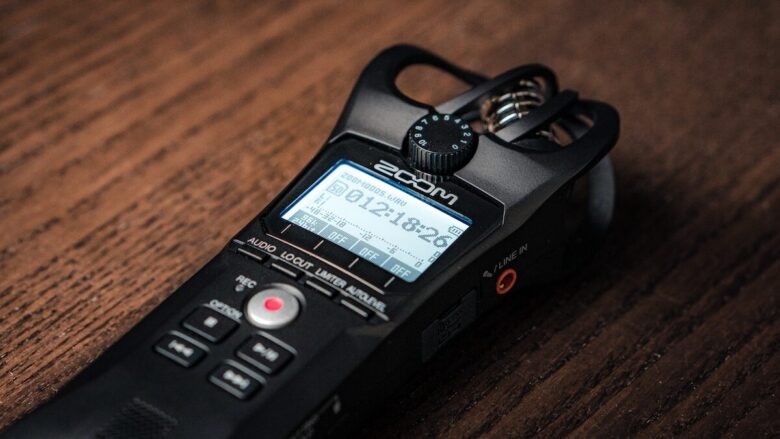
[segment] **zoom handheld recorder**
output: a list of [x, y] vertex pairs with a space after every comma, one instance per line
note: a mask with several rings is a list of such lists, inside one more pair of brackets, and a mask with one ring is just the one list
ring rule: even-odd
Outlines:
[[[618, 140], [619, 114], [607, 104], [579, 98], [575, 91], [559, 90], [554, 72], [541, 65], [521, 65], [491, 79], [472, 73], [414, 46], [395, 46], [380, 53], [361, 73], [336, 127], [322, 149], [300, 174], [207, 264], [51, 400], [5, 432], [9, 437], [40, 438], [179, 438], [306, 438], [345, 434], [382, 399], [390, 395], [410, 374], [475, 319], [518, 289], [559, 280], [587, 258], [612, 218], [615, 183], [607, 153]], [[471, 86], [467, 91], [435, 106], [416, 101], [402, 94], [394, 83], [402, 68], [421, 63], [444, 71]]]

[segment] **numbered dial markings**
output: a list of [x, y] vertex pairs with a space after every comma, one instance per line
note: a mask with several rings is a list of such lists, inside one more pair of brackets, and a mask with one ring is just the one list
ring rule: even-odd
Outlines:
[[410, 129], [408, 135], [408, 150], [410, 161], [415, 168], [426, 173], [442, 175], [452, 173], [466, 164], [473, 154], [476, 141], [476, 136], [467, 122], [455, 115], [443, 114], [429, 114], [418, 120]]

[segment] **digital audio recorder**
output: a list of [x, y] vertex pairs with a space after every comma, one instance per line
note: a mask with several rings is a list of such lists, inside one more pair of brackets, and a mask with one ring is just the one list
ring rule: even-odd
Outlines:
[[[604, 103], [580, 99], [575, 91], [559, 90], [553, 71], [541, 65], [523, 65], [490, 79], [465, 70], [413, 46], [394, 46], [379, 54], [363, 71], [332, 134], [316, 156], [287, 187], [195, 275], [46, 404], [7, 430], [8, 437], [61, 438], [205, 437], [308, 438], [346, 433], [423, 363], [475, 319], [518, 289], [562, 279], [590, 255], [613, 214], [614, 180], [607, 154], [618, 140], [618, 112]], [[418, 102], [402, 94], [394, 83], [401, 69], [421, 63], [447, 72], [470, 86], [466, 92], [436, 105]]]

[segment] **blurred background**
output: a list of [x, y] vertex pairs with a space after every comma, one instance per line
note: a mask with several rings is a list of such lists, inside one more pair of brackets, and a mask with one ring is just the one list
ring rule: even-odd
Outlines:
[[[619, 183], [617, 220], [606, 248], [584, 273], [561, 285], [523, 295], [479, 323], [423, 369], [367, 426], [375, 437], [657, 436], [756, 436], [779, 434], [780, 349], [778, 235], [780, 164], [777, 131], [780, 109], [780, 2], [459, 1], [393, 2], [197, 1], [4, 1], [0, 4], [0, 429], [49, 397], [207, 261], [310, 160], [329, 133], [361, 68], [381, 49], [400, 42], [417, 44], [475, 71], [493, 75], [522, 63], [539, 62], [554, 68], [563, 87], [614, 105], [622, 115], [622, 134], [613, 156]], [[438, 102], [463, 86], [419, 67], [403, 73], [399, 86], [421, 100]]]

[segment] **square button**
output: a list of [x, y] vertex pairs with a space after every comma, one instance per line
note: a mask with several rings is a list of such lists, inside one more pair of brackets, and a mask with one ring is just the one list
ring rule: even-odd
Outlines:
[[363, 318], [368, 319], [372, 313], [364, 307], [358, 304], [353, 300], [343, 297], [339, 299], [339, 303], [346, 308]]
[[279, 371], [292, 359], [293, 355], [290, 351], [276, 343], [262, 336], [256, 335], [246, 341], [239, 349], [236, 354], [240, 358], [268, 374], [273, 374]]
[[319, 282], [312, 280], [306, 280], [305, 283], [308, 287], [328, 297], [333, 297], [337, 294], [335, 290], [330, 287], [323, 284]]
[[293, 279], [298, 279], [302, 274], [302, 272], [296, 268], [284, 262], [279, 261], [277, 262], [273, 262], [270, 264], [272, 269], [285, 275]]
[[197, 309], [186, 318], [182, 323], [183, 326], [211, 342], [215, 343], [221, 341], [230, 333], [234, 330], [237, 325], [235, 321], [212, 309], [203, 307]]
[[268, 257], [266, 254], [259, 251], [253, 250], [247, 247], [240, 247], [236, 249], [236, 252], [252, 259], [256, 261], [261, 263], [265, 261]]
[[228, 363], [224, 363], [214, 370], [209, 377], [209, 381], [218, 387], [239, 399], [246, 399], [256, 392], [261, 387], [261, 383], [240, 368]]
[[166, 357], [176, 363], [186, 368], [192, 367], [206, 355], [206, 351], [200, 347], [183, 338], [173, 334], [166, 334], [163, 338], [158, 341], [154, 348], [156, 352]]

